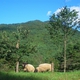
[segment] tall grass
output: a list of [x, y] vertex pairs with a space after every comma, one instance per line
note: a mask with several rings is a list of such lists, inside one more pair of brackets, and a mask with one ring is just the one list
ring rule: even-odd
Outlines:
[[80, 71], [76, 71], [72, 72], [68, 72], [64, 73], [62, 72], [58, 72], [50, 73], [52, 72], [39, 73], [35, 73], [21, 72], [17, 73], [13, 72], [0, 72], [0, 80], [80, 80]]

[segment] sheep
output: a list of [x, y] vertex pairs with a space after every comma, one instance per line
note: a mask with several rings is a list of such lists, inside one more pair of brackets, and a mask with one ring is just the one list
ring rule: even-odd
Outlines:
[[24, 67], [24, 71], [30, 72], [34, 72], [35, 70], [34, 66], [30, 64], [26, 64]]
[[41, 72], [52, 71], [52, 65], [48, 63], [42, 63], [44, 64], [40, 64], [37, 68], [36, 66], [35, 72]]

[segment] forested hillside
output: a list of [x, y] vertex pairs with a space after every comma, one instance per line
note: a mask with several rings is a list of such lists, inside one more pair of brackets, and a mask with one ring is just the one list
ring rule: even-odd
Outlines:
[[[0, 70], [14, 70], [15, 66], [16, 66], [16, 62], [19, 61], [20, 65], [21, 66], [21, 64], [25, 62], [33, 64], [35, 67], [39, 64], [41, 63], [48, 62], [46, 63], [54, 62], [55, 66], [55, 71], [59, 70], [62, 71], [63, 69], [63, 47], [62, 38], [58, 37], [54, 39], [51, 39], [51, 36], [50, 36], [48, 31], [46, 27], [51, 26], [48, 22], [49, 21], [44, 22], [37, 20], [33, 21], [31, 21], [23, 23], [11, 24], [0, 24]], [[75, 70], [80, 69], [80, 32], [76, 30], [75, 35], [71, 36], [69, 40], [68, 39], [67, 52], [67, 70]], [[19, 68], [22, 69], [21, 67]]]

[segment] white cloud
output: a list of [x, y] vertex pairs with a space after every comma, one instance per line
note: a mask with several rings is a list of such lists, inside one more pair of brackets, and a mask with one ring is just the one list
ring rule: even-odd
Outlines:
[[61, 9], [57, 9], [54, 13], [56, 14], [60, 12], [62, 8]]
[[78, 11], [79, 19], [80, 17], [80, 6], [74, 6], [70, 7], [70, 10], [74, 10]]
[[52, 11], [48, 11], [47, 14], [47, 16], [50, 16], [52, 13]]
[[[69, 7], [71, 11], [74, 10], [78, 11], [78, 15], [80, 19], [80, 6], [71, 6], [73, 7]], [[54, 13], [56, 14], [60, 12], [61, 10], [62, 9], [64, 8], [60, 8], [61, 9], [57, 9]]]

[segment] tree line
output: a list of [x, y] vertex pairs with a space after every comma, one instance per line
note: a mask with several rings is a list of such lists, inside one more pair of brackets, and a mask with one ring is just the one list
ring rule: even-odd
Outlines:
[[79, 70], [80, 68], [80, 33], [78, 30], [80, 27], [80, 20], [78, 20], [78, 12], [77, 12], [74, 10], [70, 11], [70, 10], [66, 5], [59, 13], [55, 14], [55, 13], [50, 17], [49, 21], [43, 22], [38, 20], [26, 22], [27, 23], [9, 24], [1, 24], [0, 27], [0, 64], [0, 70], [12, 70], [16, 69], [16, 72], [18, 72], [20, 67], [20, 69], [22, 69], [21, 66], [22, 63], [25, 62], [33, 64], [35, 66], [39, 65], [38, 64], [47, 62], [48, 63], [54, 62], [55, 70], [56, 71], [63, 71], [65, 72], [71, 70]]

